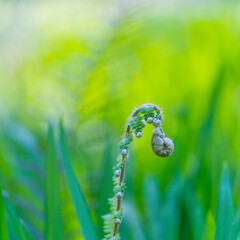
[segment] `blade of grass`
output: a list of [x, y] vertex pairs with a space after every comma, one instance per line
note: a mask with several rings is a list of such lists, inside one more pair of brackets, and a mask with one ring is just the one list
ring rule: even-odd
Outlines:
[[216, 229], [216, 222], [215, 217], [211, 211], [210, 209], [207, 213], [206, 218], [207, 232], [207, 236], [209, 240], [212, 239], [214, 239], [214, 237]]
[[160, 207], [161, 203], [160, 198], [161, 193], [160, 192], [160, 187], [157, 179], [156, 176], [149, 176], [144, 179], [144, 197], [147, 214], [148, 218], [149, 232], [152, 240], [156, 240], [160, 239], [160, 234], [161, 236], [159, 223], [160, 213]]
[[19, 240], [34, 240], [30, 233], [27, 229], [25, 225], [22, 220], [20, 220], [17, 214], [14, 209], [6, 199], [5, 198], [4, 202], [7, 213], [9, 220], [10, 224], [9, 224], [12, 234], [13, 232], [14, 238], [14, 239]]
[[[125, 202], [123, 205], [124, 216], [125, 226], [121, 227], [120, 230], [121, 236], [124, 236], [123, 231], [126, 231], [127, 228], [127, 237], [122, 239], [132, 239], [143, 240], [147, 239], [144, 232], [143, 231], [143, 225], [141, 221], [141, 218], [138, 213], [134, 206], [136, 206], [136, 203], [134, 203], [130, 204]], [[131, 234], [131, 237], [128, 235], [129, 234]]]
[[63, 162], [67, 180], [72, 199], [81, 227], [83, 235], [84, 236], [86, 240], [97, 240], [97, 237], [95, 232], [95, 228], [91, 219], [89, 211], [83, 194], [81, 188], [79, 184], [76, 176], [72, 167], [68, 152], [68, 151], [65, 140], [63, 126], [62, 122], [61, 121], [59, 126], [60, 136], [60, 145], [61, 157]]
[[106, 143], [105, 141], [105, 146], [102, 158], [102, 161], [100, 173], [101, 174], [100, 178], [100, 182], [98, 195], [99, 207], [97, 211], [98, 219], [99, 223], [98, 227], [99, 231], [99, 236], [103, 237], [103, 231], [102, 233], [103, 225], [103, 220], [102, 216], [107, 213], [109, 208], [108, 203], [106, 200], [107, 199], [111, 197], [112, 197], [112, 190], [113, 186], [112, 181], [112, 169], [113, 165], [112, 156], [112, 149], [111, 145], [112, 145], [110, 136], [107, 136]]
[[240, 238], [240, 202], [239, 202], [236, 210], [235, 219], [235, 226], [233, 226], [231, 233], [230, 239], [238, 239], [238, 235]]
[[4, 204], [2, 196], [1, 186], [0, 188], [0, 239], [3, 240], [8, 240], [9, 238], [7, 226], [5, 210]]
[[59, 240], [63, 239], [62, 223], [61, 214], [60, 197], [58, 167], [54, 138], [53, 127], [49, 124], [48, 135], [47, 154], [46, 158], [45, 169], [46, 173], [45, 174], [45, 231], [44, 235], [46, 240]]
[[225, 163], [224, 168], [221, 180], [219, 193], [218, 204], [217, 214], [216, 227], [215, 240], [227, 240], [231, 239], [230, 236], [232, 231], [235, 226], [234, 223], [234, 214], [233, 203], [231, 187], [229, 174], [228, 169], [226, 164]]
[[162, 205], [161, 222], [161, 238], [158, 239], [171, 240], [175, 240], [179, 238], [180, 226], [180, 212], [179, 199], [182, 186], [181, 187], [181, 182], [178, 176], [175, 177], [175, 178], [167, 189], [166, 195], [165, 198], [165, 202], [163, 206]]
[[236, 213], [235, 221], [236, 225], [236, 236], [240, 236], [240, 202], [239, 202]]
[[[222, 170], [219, 168], [221, 164], [219, 164], [222, 159], [220, 159], [215, 156], [210, 157], [211, 151], [209, 151], [213, 146], [214, 139], [215, 134], [213, 132], [214, 128], [214, 124], [217, 110], [219, 106], [219, 101], [224, 84], [226, 80], [227, 66], [223, 62], [215, 76], [216, 77], [214, 85], [209, 101], [209, 108], [202, 125], [199, 129], [198, 137], [197, 152], [197, 158], [201, 160], [197, 166], [195, 174], [193, 174], [193, 181], [196, 181], [199, 186], [199, 191], [204, 193], [212, 198], [218, 193], [216, 192], [212, 193], [212, 188], [213, 190], [216, 183], [212, 182], [212, 176], [214, 180], [217, 178], [216, 174]], [[202, 197], [201, 201], [203, 205], [206, 209], [210, 208], [211, 204], [208, 198]], [[211, 171], [211, 168], [209, 168], [209, 159], [214, 167], [214, 171]]]
[[195, 193], [189, 184], [186, 181], [182, 194], [182, 202], [188, 217], [189, 224], [191, 227], [193, 234], [193, 239], [196, 240], [207, 240], [207, 235], [206, 226], [203, 209], [199, 202], [199, 201]]

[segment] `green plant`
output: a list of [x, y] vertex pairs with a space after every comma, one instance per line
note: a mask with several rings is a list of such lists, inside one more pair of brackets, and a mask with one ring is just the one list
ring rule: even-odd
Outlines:
[[[45, 197], [44, 212], [45, 217], [44, 226], [44, 240], [58, 240], [65, 239], [63, 228], [63, 221], [61, 207], [63, 204], [60, 197], [60, 188], [59, 179], [61, 175], [58, 168], [58, 161], [53, 128], [50, 124], [49, 126], [47, 144], [45, 168], [45, 191], [44, 193]], [[95, 232], [95, 227], [90, 216], [89, 210], [84, 196], [81, 187], [78, 182], [71, 163], [65, 138], [62, 121], [60, 123], [59, 127], [60, 139], [59, 145], [60, 151], [60, 156], [63, 163], [66, 179], [68, 183], [70, 193], [73, 205], [75, 209], [79, 223], [81, 227], [83, 237], [87, 240], [97, 240], [98, 238]], [[11, 239], [18, 240], [24, 240], [43, 239], [33, 235], [28, 226], [17, 213], [11, 203], [12, 197], [1, 191], [1, 184], [0, 186], [0, 240], [7, 240]]]
[[162, 112], [158, 106], [151, 104], [145, 104], [134, 110], [132, 114], [128, 120], [123, 138], [119, 145], [121, 153], [117, 159], [117, 164], [113, 167], [114, 173], [113, 179], [114, 185], [114, 197], [108, 200], [111, 206], [111, 213], [104, 216], [104, 230], [106, 234], [104, 239], [109, 239], [116, 240], [121, 238], [118, 232], [119, 226], [122, 220], [122, 200], [124, 193], [125, 184], [124, 179], [125, 172], [126, 162], [128, 158], [129, 148], [130, 143], [132, 142], [135, 134], [137, 138], [142, 138], [142, 129], [146, 126], [146, 122], [155, 126], [151, 142], [152, 149], [154, 153], [161, 157], [167, 157], [171, 155], [173, 151], [174, 147], [172, 140], [166, 137], [162, 128], [162, 123], [163, 117]]
[[[127, 213], [124, 216], [124, 223], [121, 227], [122, 232], [121, 239], [134, 240], [175, 240], [179, 239], [200, 240], [214, 239], [217, 240], [235, 240], [239, 239], [240, 233], [240, 201], [236, 202], [235, 209], [234, 204], [230, 177], [228, 168], [226, 163], [223, 171], [219, 191], [218, 201], [216, 218], [210, 209], [206, 211], [197, 194], [196, 189], [191, 179], [183, 175], [175, 175], [166, 190], [162, 192], [157, 176], [144, 176], [144, 186], [142, 198], [144, 199], [144, 206], [141, 217], [139, 216], [140, 209], [135, 208], [132, 203], [133, 199], [123, 206]], [[59, 161], [57, 151], [53, 127], [49, 125], [45, 163], [45, 186], [44, 190], [45, 200], [44, 211], [45, 215], [44, 228], [39, 231], [46, 232], [41, 236], [37, 235], [33, 230], [34, 224], [27, 222], [24, 218], [24, 212], [19, 210], [18, 206], [14, 201], [14, 190], [8, 192], [0, 190], [0, 240], [6, 240], [12, 239], [17, 240], [24, 240], [43, 239], [48, 240], [75, 239], [68, 234], [69, 230], [63, 227], [64, 220], [68, 222], [72, 216], [66, 216], [61, 210], [64, 205], [64, 201], [59, 193], [61, 172], [58, 168]], [[60, 139], [59, 147], [64, 173], [62, 177], [66, 179], [72, 203], [76, 213], [81, 230], [80, 236], [87, 240], [91, 240], [100, 239], [100, 234], [97, 235], [95, 227], [96, 223], [92, 219], [86, 200], [74, 170], [70, 156], [66, 137], [65, 136], [62, 122], [59, 127]], [[180, 239], [187, 226], [192, 230]], [[26, 209], [26, 212], [33, 216], [31, 209]], [[110, 238], [114, 239], [120, 239], [118, 235]], [[1, 178], [0, 189], [4, 184]], [[152, 105], [145, 106], [150, 110]]]

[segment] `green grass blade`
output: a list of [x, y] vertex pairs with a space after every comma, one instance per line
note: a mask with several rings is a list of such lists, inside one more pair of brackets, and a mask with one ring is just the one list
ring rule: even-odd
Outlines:
[[231, 187], [229, 174], [227, 166], [225, 164], [221, 180], [219, 193], [218, 204], [217, 214], [216, 227], [215, 240], [229, 240], [230, 238], [231, 232], [233, 231], [233, 227], [235, 227], [234, 222], [234, 214], [233, 203]]
[[3, 240], [8, 240], [9, 238], [7, 226], [5, 210], [4, 204], [2, 196], [1, 186], [0, 188], [0, 239]]
[[160, 217], [160, 208], [161, 204], [160, 197], [161, 193], [160, 192], [160, 187], [157, 179], [156, 176], [149, 176], [144, 179], [144, 197], [147, 214], [148, 219], [149, 233], [151, 237], [152, 240], [156, 240], [160, 239], [160, 234], [161, 236], [160, 229], [160, 225], [159, 221]]
[[189, 224], [191, 227], [193, 235], [193, 239], [196, 240], [207, 240], [207, 235], [206, 226], [203, 209], [200, 204], [198, 199], [195, 193], [191, 187], [188, 183], [186, 183], [183, 189], [182, 196], [182, 200], [183, 206], [187, 215], [188, 220]]
[[11, 229], [12, 234], [13, 232], [14, 238], [16, 240], [34, 240], [34, 239], [31, 235], [27, 229], [25, 225], [19, 218], [17, 214], [14, 209], [7, 200], [4, 201], [5, 205], [5, 206], [9, 220], [10, 224], [9, 225]]
[[207, 213], [206, 218], [207, 232], [207, 236], [209, 240], [212, 239], [214, 239], [214, 237], [216, 230], [216, 224], [215, 217], [211, 211], [210, 209]]
[[122, 237], [122, 239], [130, 239], [145, 240], [147, 239], [143, 230], [143, 225], [141, 221], [141, 218], [137, 210], [135, 209], [136, 203], [134, 203], [130, 204], [125, 202], [124, 204], [123, 202], [123, 215], [124, 217], [122, 226], [120, 226], [120, 234]]
[[230, 239], [236, 240], [234, 239], [240, 239], [237, 237], [240, 237], [240, 202], [239, 202], [236, 210], [235, 219], [235, 226], [232, 228], [231, 237]]
[[54, 137], [53, 130], [52, 126], [49, 126], [48, 133], [48, 141], [46, 161], [45, 168], [45, 240], [59, 240], [63, 239], [63, 232], [61, 214], [59, 182], [58, 165], [56, 153]]
[[107, 136], [107, 137], [102, 158], [102, 161], [100, 173], [101, 173], [100, 178], [100, 182], [98, 196], [99, 208], [97, 209], [98, 221], [99, 222], [98, 226], [99, 232], [99, 236], [103, 237], [103, 233], [102, 228], [103, 230], [103, 220], [102, 216], [109, 212], [109, 205], [107, 199], [113, 196], [113, 192], [112, 190], [113, 188], [112, 178], [113, 174], [112, 166], [113, 168], [112, 153], [112, 145], [110, 136]]
[[180, 207], [179, 200], [182, 186], [180, 180], [177, 176], [172, 182], [168, 188], [165, 196], [164, 203], [162, 206], [161, 217], [161, 238], [158, 239], [171, 240], [175, 240], [179, 239], [180, 225]]
[[63, 126], [61, 122], [60, 123], [60, 145], [61, 155], [64, 166], [65, 171], [68, 184], [72, 199], [81, 227], [83, 235], [84, 236], [86, 240], [96, 240], [98, 239], [95, 232], [95, 228], [91, 219], [87, 205], [83, 194], [75, 174], [71, 164], [65, 140]]

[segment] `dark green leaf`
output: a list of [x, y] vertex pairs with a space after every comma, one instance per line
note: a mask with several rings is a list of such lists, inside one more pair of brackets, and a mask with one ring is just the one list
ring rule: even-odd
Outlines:
[[182, 193], [182, 200], [184, 208], [187, 214], [189, 224], [191, 227], [193, 235], [193, 239], [196, 240], [206, 240], [207, 238], [206, 224], [205, 222], [204, 213], [202, 208], [192, 188], [186, 183], [184, 189]]
[[147, 214], [148, 219], [148, 223], [150, 235], [152, 240], [156, 240], [160, 239], [160, 221], [159, 223], [160, 215], [160, 204], [161, 206], [160, 197], [160, 187], [157, 178], [154, 176], [144, 178], [144, 197]]
[[59, 240], [63, 239], [62, 223], [61, 218], [60, 193], [59, 195], [59, 181], [58, 166], [55, 145], [53, 130], [52, 126], [49, 126], [48, 135], [48, 141], [46, 161], [45, 171], [45, 240]]
[[107, 137], [103, 154], [102, 159], [102, 161], [100, 173], [101, 174], [100, 179], [101, 179], [100, 184], [98, 196], [99, 202], [99, 207], [97, 211], [98, 217], [100, 222], [98, 226], [99, 230], [99, 234], [102, 234], [103, 224], [102, 216], [109, 212], [109, 205], [107, 199], [113, 196], [113, 187], [112, 180], [113, 172], [112, 168], [113, 166], [112, 155], [111, 148], [112, 150], [110, 136], [107, 136]]
[[238, 239], [238, 236], [240, 236], [240, 203], [239, 201], [237, 208], [235, 218], [235, 225], [232, 230], [231, 235], [231, 239]]
[[3, 240], [7, 240], [9, 239], [7, 226], [5, 210], [4, 204], [2, 196], [1, 186], [0, 188], [0, 239]]
[[[120, 225], [120, 235], [126, 236], [128, 236], [122, 239], [132, 239], [143, 240], [147, 239], [143, 231], [143, 226], [141, 222], [141, 218], [138, 213], [134, 206], [137, 204], [129, 204], [124, 202], [123, 205], [123, 223], [121, 227]], [[127, 233], [123, 233], [123, 231], [127, 231]]]
[[232, 231], [235, 226], [234, 223], [234, 214], [233, 203], [231, 187], [228, 169], [226, 164], [224, 168], [221, 180], [219, 193], [218, 204], [217, 214], [216, 227], [215, 240], [232, 240], [230, 237]]
[[26, 227], [22, 220], [20, 220], [17, 214], [14, 209], [6, 199], [4, 202], [5, 203], [5, 207], [7, 211], [7, 213], [9, 220], [10, 224], [9, 224], [12, 234], [13, 232], [14, 238], [14, 239], [19, 240], [34, 240], [34, 239], [29, 232]]
[[71, 164], [68, 151], [65, 140], [63, 126], [61, 122], [60, 123], [59, 129], [60, 131], [60, 145], [61, 155], [64, 166], [65, 171], [69, 187], [73, 203], [81, 226], [82, 232], [86, 240], [97, 240], [97, 237], [95, 232], [95, 228], [91, 219], [87, 205], [83, 194], [80, 186], [77, 179]]
[[162, 211], [161, 216], [161, 231], [162, 237], [159, 239], [170, 240], [174, 240], [178, 239], [179, 232], [180, 226], [180, 214], [179, 197], [181, 190], [181, 186], [180, 179], [176, 178], [170, 185], [167, 189], [166, 197], [165, 198], [165, 202], [161, 210]]

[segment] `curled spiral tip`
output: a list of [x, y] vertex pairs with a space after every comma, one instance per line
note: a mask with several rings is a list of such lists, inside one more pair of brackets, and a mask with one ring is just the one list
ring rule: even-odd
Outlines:
[[153, 134], [151, 142], [152, 149], [154, 153], [160, 157], [167, 157], [171, 155], [174, 149], [174, 145], [172, 140], [169, 138], [165, 137], [165, 136], [161, 130], [161, 128], [155, 128], [153, 132]]

